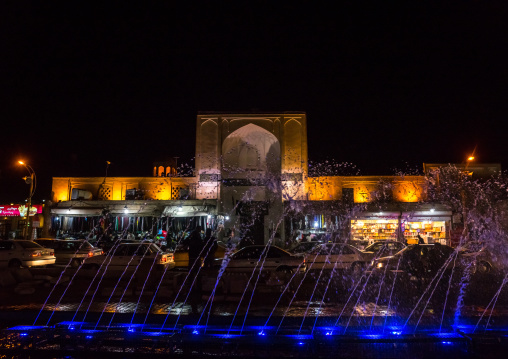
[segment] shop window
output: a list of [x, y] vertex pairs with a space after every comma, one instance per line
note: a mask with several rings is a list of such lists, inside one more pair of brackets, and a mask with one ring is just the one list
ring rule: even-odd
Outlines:
[[404, 223], [404, 236], [408, 243], [409, 244], [414, 244], [418, 243], [418, 235], [423, 238], [425, 243], [437, 243], [446, 244], [447, 239], [446, 230], [446, 225], [445, 221], [415, 221], [409, 221]]
[[371, 243], [376, 241], [385, 240], [396, 240], [396, 235], [398, 223], [398, 219], [380, 219], [374, 220], [367, 219], [363, 220], [351, 220], [351, 235], [353, 240], [361, 241], [365, 241]]
[[92, 193], [90, 191], [76, 188], [73, 188], [71, 194], [71, 200], [91, 200], [93, 197]]
[[135, 188], [134, 189], [130, 189], [126, 190], [125, 199], [126, 200], [140, 200], [144, 199], [143, 191]]

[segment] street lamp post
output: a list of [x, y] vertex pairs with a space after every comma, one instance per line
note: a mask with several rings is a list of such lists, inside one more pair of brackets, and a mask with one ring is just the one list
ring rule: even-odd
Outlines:
[[31, 230], [30, 223], [30, 218], [31, 200], [36, 188], [36, 177], [35, 172], [32, 167], [22, 161], [18, 161], [18, 163], [22, 165], [26, 168], [29, 173], [29, 178], [28, 176], [24, 177], [23, 178], [27, 184], [29, 184], [30, 187], [29, 194], [27, 201], [27, 217], [26, 224], [25, 239], [30, 239], [30, 228]]

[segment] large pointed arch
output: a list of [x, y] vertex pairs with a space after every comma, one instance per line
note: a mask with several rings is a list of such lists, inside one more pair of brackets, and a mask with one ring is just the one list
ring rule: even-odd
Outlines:
[[254, 124], [248, 124], [233, 132], [224, 140], [222, 145], [223, 175], [226, 178], [243, 178], [246, 176], [263, 176], [267, 174], [275, 174], [280, 173], [280, 154], [281, 152], [279, 140], [270, 132]]

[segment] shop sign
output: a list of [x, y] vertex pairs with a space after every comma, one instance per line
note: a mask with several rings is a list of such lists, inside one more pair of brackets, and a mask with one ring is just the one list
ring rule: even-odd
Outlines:
[[[27, 212], [27, 206], [25, 205], [0, 205], [0, 216], [9, 216], [22, 217], [26, 216]], [[35, 214], [42, 213], [42, 205], [32, 205], [30, 211], [30, 216], [34, 216]]]
[[37, 214], [33, 216], [32, 222], [32, 226], [35, 228], [39, 228], [41, 227], [40, 224], [40, 220], [41, 220], [39, 216], [39, 214], [38, 216]]

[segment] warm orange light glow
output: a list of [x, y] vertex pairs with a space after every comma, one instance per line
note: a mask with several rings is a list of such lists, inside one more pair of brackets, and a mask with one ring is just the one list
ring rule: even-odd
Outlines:
[[474, 156], [470, 156], [469, 158], [468, 156], [468, 161], [471, 161], [475, 159], [475, 157]]
[[26, 164], [22, 161], [18, 161], [19, 164], [24, 165]]

